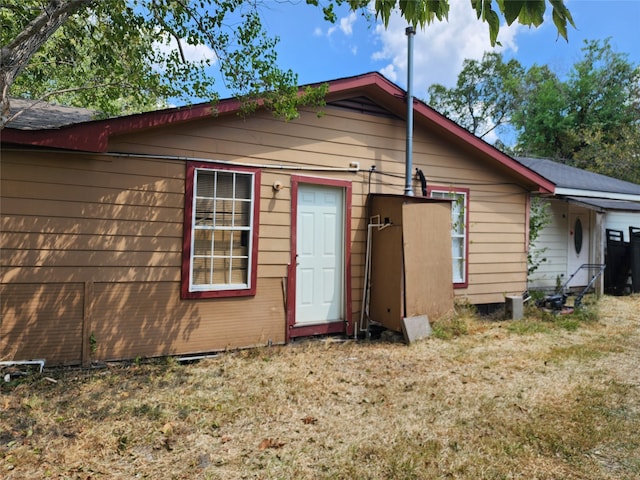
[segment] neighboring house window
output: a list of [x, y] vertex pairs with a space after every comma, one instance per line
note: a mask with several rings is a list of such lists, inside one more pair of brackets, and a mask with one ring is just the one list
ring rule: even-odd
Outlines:
[[258, 223], [259, 170], [239, 167], [218, 166], [214, 164], [190, 162], [187, 166], [183, 264], [182, 269], [182, 298], [208, 298], [212, 297], [254, 295], [256, 287], [256, 278]]
[[451, 232], [452, 240], [452, 257], [453, 279], [454, 287], [463, 288], [468, 286], [468, 199], [469, 189], [458, 189], [443, 187], [429, 186], [428, 191], [429, 196], [433, 198], [443, 198], [452, 199], [452, 228]]

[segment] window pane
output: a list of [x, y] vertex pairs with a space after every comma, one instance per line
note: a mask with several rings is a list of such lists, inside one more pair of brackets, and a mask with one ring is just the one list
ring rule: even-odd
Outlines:
[[216, 199], [215, 224], [216, 227], [231, 227], [233, 219], [233, 200], [224, 199], [226, 200]]
[[214, 186], [215, 172], [209, 172], [198, 170], [196, 177], [196, 197], [205, 197], [214, 198]]
[[251, 190], [252, 176], [247, 174], [236, 173], [236, 184], [235, 199], [251, 199]]
[[459, 234], [463, 234], [465, 227], [464, 222], [465, 224], [464, 206], [463, 208], [464, 196], [458, 195], [456, 200], [452, 204], [452, 213], [453, 229], [455, 233]]
[[231, 279], [231, 283], [236, 284], [248, 284], [248, 258], [235, 258], [232, 260]]
[[464, 254], [463, 245], [464, 239], [462, 238], [453, 238], [452, 241], [452, 256], [454, 259], [459, 258], [457, 259], [463, 258], [463, 252]]
[[223, 256], [230, 256], [231, 253], [230, 248], [231, 235], [232, 231], [220, 230], [216, 230], [214, 234], [214, 255], [222, 257]]
[[232, 172], [219, 171], [217, 174], [217, 181], [216, 198], [225, 198], [229, 199], [233, 198], [233, 185], [234, 173]]
[[452, 198], [452, 215], [457, 217], [460, 215], [462, 208], [462, 200], [461, 196], [457, 195], [453, 195], [449, 198]]
[[248, 256], [249, 250], [248, 245], [245, 238], [246, 236], [243, 231], [232, 231], [232, 246], [233, 244], [232, 255], [235, 257], [244, 257]]
[[211, 283], [211, 258], [193, 258], [193, 285], [207, 285]]
[[212, 230], [204, 230], [198, 229], [194, 231], [194, 255], [199, 256], [211, 256], [212, 244]]
[[213, 258], [213, 284], [229, 284], [229, 272], [230, 258]]
[[452, 198], [451, 209], [452, 260], [453, 276], [453, 283], [463, 283], [465, 279], [465, 246], [467, 231], [465, 210], [466, 206], [466, 195], [462, 193], [439, 191], [431, 191], [431, 197], [438, 198]]
[[456, 283], [460, 283], [464, 282], [464, 259], [454, 259], [452, 263], [453, 271], [453, 281]]
[[197, 198], [195, 208], [195, 224], [198, 226], [211, 226], [213, 223], [213, 200], [209, 199], [205, 199]]
[[246, 201], [235, 201], [234, 220], [234, 227], [248, 227], [250, 224], [250, 202]]

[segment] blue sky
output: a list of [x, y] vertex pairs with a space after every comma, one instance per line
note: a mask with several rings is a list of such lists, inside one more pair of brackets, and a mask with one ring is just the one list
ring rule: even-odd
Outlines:
[[[406, 88], [406, 23], [399, 17], [392, 18], [387, 29], [345, 9], [339, 12], [339, 20], [335, 25], [324, 21], [321, 9], [306, 5], [305, 0], [264, 0], [261, 5], [268, 34], [280, 37], [278, 49], [280, 66], [295, 71], [301, 84], [313, 83], [375, 71], [379, 71], [402, 88]], [[502, 47], [495, 47], [507, 58], [515, 57], [524, 65], [547, 64], [559, 74], [566, 73], [579, 58], [584, 39], [594, 40], [610, 37], [613, 48], [619, 52], [627, 53], [633, 63], [640, 64], [640, 0], [568, 0], [566, 3], [572, 13], [577, 28], [569, 28], [569, 42], [559, 38], [550, 17], [550, 10], [544, 15], [547, 20], [540, 28], [531, 28], [518, 25], [502, 28], [499, 37]], [[480, 59], [485, 51], [491, 50], [487, 25], [478, 21], [467, 0], [452, 0], [448, 22], [437, 22], [418, 31], [415, 37], [414, 70], [414, 89], [416, 96], [426, 99], [428, 86], [435, 82], [451, 87], [455, 82], [465, 58]], [[221, 90], [221, 99], [229, 95]]]

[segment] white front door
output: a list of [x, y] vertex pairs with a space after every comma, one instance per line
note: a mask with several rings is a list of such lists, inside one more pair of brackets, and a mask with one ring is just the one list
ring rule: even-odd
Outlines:
[[301, 183], [298, 188], [297, 206], [296, 275], [295, 326], [307, 325], [339, 321], [344, 319], [344, 189], [336, 187]]
[[[588, 212], [573, 212], [569, 214], [569, 236], [567, 270], [567, 278], [579, 269], [581, 265], [590, 263], [590, 225]], [[581, 269], [568, 284], [569, 287], [587, 286], [590, 278], [595, 272], [585, 269]]]

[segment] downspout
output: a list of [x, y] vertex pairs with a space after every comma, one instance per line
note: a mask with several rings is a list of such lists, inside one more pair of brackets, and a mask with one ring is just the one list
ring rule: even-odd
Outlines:
[[413, 135], [413, 38], [415, 34], [415, 29], [409, 25], [405, 31], [408, 38], [408, 54], [407, 77], [407, 108], [406, 131], [406, 156], [405, 185], [404, 194], [408, 196], [413, 196], [414, 194], [412, 187], [412, 157]]

